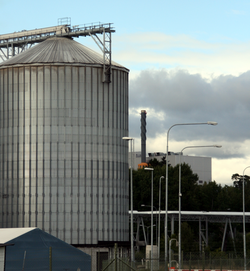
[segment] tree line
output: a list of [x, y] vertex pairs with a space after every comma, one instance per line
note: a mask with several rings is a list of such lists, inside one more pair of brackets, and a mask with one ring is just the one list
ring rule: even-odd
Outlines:
[[[215, 181], [212, 181], [203, 185], [198, 185], [198, 175], [193, 173], [189, 165], [184, 163], [181, 168], [182, 211], [199, 211], [242, 212], [242, 190], [243, 176], [236, 173], [232, 175], [231, 179], [232, 185], [227, 185], [223, 186]], [[150, 210], [149, 207], [144, 207], [141, 205], [151, 205], [151, 173], [142, 169], [133, 170], [133, 206], [134, 210], [143, 211]], [[179, 209], [178, 201], [179, 187], [179, 165], [173, 167], [169, 164], [168, 175], [168, 210], [174, 211]], [[182, 244], [184, 251], [198, 251], [198, 222], [183, 222], [182, 227], [184, 232], [183, 237]], [[153, 159], [149, 163], [154, 169], [153, 175], [154, 179], [153, 194], [154, 201], [153, 205], [159, 210], [159, 183], [160, 177], [166, 175], [166, 164], [164, 158], [160, 163], [157, 159]], [[209, 245], [206, 249], [211, 251], [220, 250], [224, 229], [224, 224], [216, 223], [209, 223]], [[234, 225], [235, 241], [235, 245], [238, 250], [242, 252], [242, 224]], [[244, 175], [245, 191], [245, 212], [250, 211], [250, 184], [249, 176]], [[165, 178], [161, 180], [161, 210], [165, 210]], [[234, 251], [232, 239], [228, 236], [225, 246], [225, 250]], [[164, 223], [163, 221], [161, 226], [162, 237], [161, 235], [162, 245], [164, 244]], [[247, 235], [247, 247], [250, 253], [250, 235]], [[176, 238], [178, 235], [176, 227], [175, 234]], [[246, 225], [247, 233], [249, 228], [247, 223]]]

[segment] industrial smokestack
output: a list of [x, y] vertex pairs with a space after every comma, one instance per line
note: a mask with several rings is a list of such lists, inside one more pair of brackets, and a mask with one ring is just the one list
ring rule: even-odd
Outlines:
[[146, 110], [141, 110], [141, 163], [146, 163], [146, 113], [147, 115]]

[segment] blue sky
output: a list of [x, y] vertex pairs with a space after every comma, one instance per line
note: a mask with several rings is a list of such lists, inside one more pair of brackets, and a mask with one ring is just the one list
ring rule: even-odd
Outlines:
[[[122, 2], [109, 0], [105, 1], [24, 1], [0, 0], [1, 15], [0, 20], [0, 34], [46, 27], [57, 25], [58, 18], [71, 17], [71, 26], [92, 23], [112, 23], [116, 31], [112, 36], [112, 59], [130, 69], [130, 135], [136, 139], [135, 149], [140, 150], [140, 109], [147, 109], [147, 152], [165, 152], [166, 144], [166, 131], [172, 124], [191, 122], [217, 121], [219, 125], [215, 127], [197, 127], [193, 129], [181, 128], [171, 131], [170, 151], [178, 152], [187, 145], [202, 145], [221, 144], [224, 148], [213, 150], [188, 149], [186, 154], [211, 156], [213, 160], [213, 180], [222, 184], [232, 184], [231, 177], [236, 172], [241, 174], [244, 168], [250, 165], [250, 141], [249, 137], [250, 67], [250, 1], [241, 0], [237, 1], [223, 0], [199, 0], [152, 1], [130, 0]], [[92, 39], [88, 37], [75, 40], [97, 51], [99, 50]]]
[[181, 35], [184, 33], [198, 39], [213, 42], [224, 41], [222, 42], [239, 41], [244, 41], [248, 40], [245, 27], [249, 24], [250, 1], [210, 0], [197, 0], [153, 1], [129, 0], [125, 2], [109, 1], [54, 1], [56, 0], [33, 1], [29, 0], [24, 2], [0, 0], [1, 10], [1, 21], [0, 33], [6, 33], [16, 31], [20, 29], [30, 29], [56, 25], [58, 18], [67, 17], [71, 17], [72, 25], [96, 22], [110, 22], [114, 24], [118, 34], [145, 32], [161, 32], [170, 35]]

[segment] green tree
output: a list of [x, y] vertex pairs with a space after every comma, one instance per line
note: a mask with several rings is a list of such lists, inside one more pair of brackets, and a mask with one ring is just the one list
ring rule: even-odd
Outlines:
[[[182, 210], [195, 210], [196, 202], [195, 204], [194, 193], [195, 189], [197, 185], [198, 178], [197, 174], [194, 174], [191, 169], [189, 165], [185, 163], [184, 162], [181, 166], [181, 182], [182, 204]], [[179, 165], [174, 166], [176, 167], [169, 167], [169, 194], [169, 210], [178, 210], [179, 194]]]
[[[201, 186], [197, 184], [198, 176], [192, 172], [190, 166], [184, 163], [181, 167], [182, 203], [182, 210], [193, 211], [242, 211], [242, 176], [238, 174], [232, 174], [233, 185], [229, 185], [222, 186], [214, 181], [205, 184]], [[151, 173], [142, 169], [133, 170], [134, 211], [150, 210], [150, 207], [141, 207], [142, 204], [151, 206]], [[168, 210], [178, 210], [179, 202], [179, 165], [173, 167], [169, 165], [168, 178]], [[182, 247], [184, 251], [198, 251], [198, 235], [195, 233], [199, 230], [196, 222], [186, 222], [182, 224]], [[159, 207], [159, 181], [161, 176], [165, 176], [166, 172], [166, 167], [165, 160], [160, 162], [154, 159], [149, 162], [154, 169], [153, 173], [154, 179], [154, 185], [153, 189], [154, 201], [153, 205], [158, 209]], [[219, 223], [209, 223], [209, 247], [210, 251], [219, 251], [224, 231], [224, 225]], [[246, 195], [245, 201], [246, 211], [250, 211], [250, 197], [246, 197], [250, 194], [250, 180], [249, 176], [245, 175], [245, 191]], [[235, 225], [238, 232], [235, 241], [237, 251], [241, 251], [242, 247], [242, 224]], [[165, 210], [165, 179], [162, 179], [161, 186], [161, 210]], [[162, 252], [164, 249], [164, 222], [162, 219], [161, 224], [161, 242]], [[232, 241], [227, 238], [225, 245], [225, 250], [233, 250]], [[247, 242], [247, 248], [250, 252], [250, 241]], [[246, 236], [250, 240], [250, 233]], [[246, 225], [248, 233], [250, 228]], [[145, 221], [145, 225], [149, 225], [147, 221]]]
[[[133, 181], [134, 203], [134, 210], [142, 210], [141, 204], [151, 205], [151, 173], [142, 169], [138, 169], [133, 171]], [[189, 165], [184, 163], [181, 168], [182, 202], [182, 210], [196, 210], [196, 204], [194, 194], [196, 186], [197, 188], [198, 175], [193, 173]], [[178, 165], [174, 167], [170, 166], [169, 169], [168, 186], [169, 206], [168, 210], [178, 210], [179, 188], [179, 167]], [[154, 177], [154, 192], [153, 190], [154, 206], [158, 209], [159, 207], [159, 181], [161, 176], [165, 177], [166, 171], [166, 166], [157, 165], [154, 169], [153, 175]], [[161, 186], [161, 209], [164, 210], [165, 208], [165, 179], [162, 179]]]
[[[151, 205], [151, 173], [143, 169], [133, 170], [133, 181], [134, 203], [134, 209], [137, 210], [142, 210], [141, 204], [150, 205]], [[166, 170], [165, 166], [161, 166], [159, 165], [155, 167], [154, 166], [153, 178], [154, 176], [153, 185], [154, 183], [153, 190], [154, 205], [158, 210], [159, 206], [159, 181], [161, 176], [165, 176], [165, 172]], [[161, 209], [164, 209], [165, 193], [165, 184], [164, 180], [162, 180], [161, 185]]]
[[181, 225], [181, 226], [182, 244], [181, 244], [183, 252], [189, 252], [193, 251], [198, 250], [198, 247], [194, 241], [195, 237], [193, 231], [191, 227], [187, 222], [183, 222]]
[[[243, 181], [243, 175], [238, 175], [240, 174], [236, 173], [232, 175], [233, 185], [236, 189], [233, 191], [236, 192], [237, 190], [238, 194], [238, 198], [237, 211], [242, 211], [242, 196], [243, 190], [242, 192], [243, 186], [242, 187]], [[244, 179], [245, 201], [245, 211], [249, 212], [250, 210], [250, 197], [246, 196], [250, 194], [250, 178], [248, 175], [244, 175]]]
[[242, 195], [241, 190], [238, 189], [232, 186], [229, 186], [225, 185], [217, 196], [218, 204], [218, 211], [242, 211]]
[[[235, 187], [241, 189], [242, 189], [243, 175], [238, 175], [240, 174], [236, 173], [234, 174], [233, 174], [231, 178], [233, 181], [234, 188]], [[245, 183], [249, 183], [250, 177], [248, 175], [244, 175], [244, 179]]]
[[250, 252], [250, 233], [247, 233], [246, 236], [246, 248], [248, 255]]
[[204, 185], [200, 185], [196, 187], [194, 195], [196, 204], [196, 210], [203, 211], [217, 211], [218, 209], [218, 195], [221, 191], [222, 189], [221, 185], [216, 184], [216, 183], [214, 180], [213, 182], [205, 183]]

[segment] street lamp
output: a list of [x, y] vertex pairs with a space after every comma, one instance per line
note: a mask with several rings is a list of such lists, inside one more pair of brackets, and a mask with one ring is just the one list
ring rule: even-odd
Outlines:
[[131, 230], [131, 260], [133, 263], [134, 259], [134, 255], [133, 238], [133, 184], [132, 161], [132, 141], [135, 139], [131, 137], [122, 137], [122, 139], [127, 141], [131, 141], [131, 150], [130, 155], [131, 153], [131, 158], [130, 165], [131, 163], [130, 170], [130, 178], [131, 182], [130, 187], [131, 185], [130, 189], [131, 205], [131, 222], [130, 220], [131, 226], [130, 224]]
[[161, 179], [164, 179], [164, 176], [161, 176], [159, 180], [159, 212], [158, 217], [159, 215], [158, 220], [158, 257], [160, 261], [160, 220], [161, 204]]
[[[141, 204], [141, 207], [150, 207], [151, 209], [151, 205], [149, 205]], [[156, 240], [157, 238], [157, 214], [156, 215]], [[154, 205], [153, 207], [157, 213], [157, 208], [155, 206]], [[157, 239], [156, 242], [157, 244]]]
[[243, 195], [243, 241], [244, 257], [244, 270], [246, 270], [246, 238], [245, 221], [245, 189], [244, 178], [245, 170], [248, 168], [250, 168], [250, 166], [246, 167], [243, 171], [243, 180], [242, 185], [243, 193], [242, 191]]
[[153, 261], [152, 263], [153, 255], [153, 173], [154, 169], [153, 168], [149, 168], [145, 167], [144, 170], [152, 171], [151, 172], [151, 271], [153, 270]]
[[187, 123], [175, 124], [170, 127], [167, 132], [167, 138], [166, 157], [166, 182], [165, 203], [165, 242], [165, 269], [167, 269], [167, 265], [168, 249], [168, 240], [167, 236], [168, 228], [168, 216], [167, 218], [168, 212], [168, 145], [169, 133], [172, 128], [176, 126], [187, 125], [212, 125], [214, 126], [218, 124], [217, 122], [209, 121], [208, 122], [200, 123]]
[[204, 146], [188, 146], [183, 148], [179, 154], [179, 226], [178, 249], [178, 253], [179, 269], [181, 269], [181, 196], [182, 198], [181, 189], [181, 156], [183, 151], [188, 148], [196, 148], [211, 147], [220, 148], [223, 146], [219, 145], [208, 145]]

